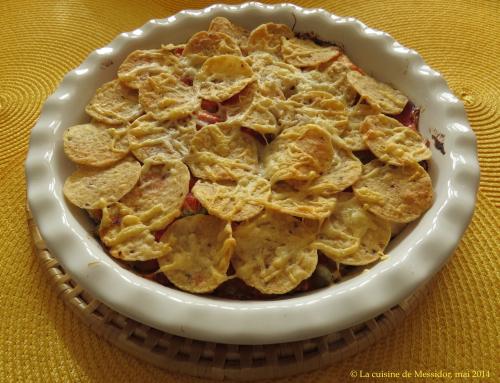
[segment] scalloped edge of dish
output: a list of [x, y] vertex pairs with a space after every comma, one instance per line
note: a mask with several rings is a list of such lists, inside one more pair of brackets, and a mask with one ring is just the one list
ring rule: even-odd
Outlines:
[[[138, 321], [172, 334], [207, 341], [243, 344], [266, 344], [302, 340], [341, 330], [376, 316], [404, 299], [439, 270], [452, 254], [472, 217], [479, 180], [479, 169], [476, 150], [476, 139], [467, 121], [463, 105], [452, 93], [441, 75], [429, 67], [415, 51], [404, 47], [387, 34], [368, 27], [356, 19], [339, 17], [321, 9], [309, 9], [290, 4], [267, 5], [252, 2], [239, 5], [216, 4], [201, 10], [185, 10], [164, 19], [153, 19], [134, 31], [121, 34], [108, 45], [91, 53], [80, 66], [66, 75], [57, 90], [47, 99], [37, 123], [32, 131], [26, 165], [29, 204], [40, 231], [50, 250], [75, 280], [98, 299], [117, 311]], [[98, 71], [124, 53], [131, 41], [142, 41], [157, 28], [180, 28], [188, 22], [206, 22], [220, 13], [230, 14], [253, 12], [271, 19], [280, 12], [291, 12], [303, 19], [317, 19], [319, 25], [326, 22], [341, 25], [347, 31], [369, 41], [393, 60], [407, 59], [407, 71], [434, 91], [429, 96], [446, 113], [446, 143], [452, 171], [443, 182], [447, 183], [447, 196], [431, 209], [413, 229], [423, 235], [408, 246], [405, 254], [397, 247], [390, 251], [397, 254], [351, 280], [301, 296], [271, 301], [232, 301], [190, 294], [159, 285], [123, 269], [92, 243], [90, 234], [78, 227], [57, 187], [53, 158], [56, 145], [61, 145], [55, 136], [62, 124], [61, 120], [71, 99], [77, 96], [79, 83], [99, 75]]]

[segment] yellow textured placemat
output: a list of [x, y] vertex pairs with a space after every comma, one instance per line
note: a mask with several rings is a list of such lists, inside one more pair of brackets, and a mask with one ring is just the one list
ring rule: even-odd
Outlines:
[[[107, 0], [2, 0], [0, 4], [0, 257], [0, 381], [11, 382], [161, 382], [192, 382], [201, 380], [164, 372], [120, 351], [95, 335], [56, 297], [34, 254], [26, 223], [24, 163], [30, 133], [44, 100], [56, 87], [64, 73], [76, 66], [93, 50], [105, 44], [120, 32], [134, 29], [149, 19], [163, 17], [182, 9], [208, 6], [210, 2]], [[315, 1], [296, 1], [299, 5], [325, 8], [340, 15], [354, 16], [371, 26], [391, 33], [399, 42], [420, 52], [428, 64], [444, 74], [454, 92], [464, 100], [471, 124], [477, 134], [482, 174], [477, 208], [472, 223], [451, 261], [431, 283], [428, 295], [403, 325], [393, 335], [354, 357], [332, 367], [287, 380], [297, 382], [321, 382], [348, 381], [351, 369], [369, 372], [439, 371], [460, 372], [483, 370], [498, 378], [497, 370], [499, 337], [498, 312], [500, 283], [498, 274], [500, 185], [497, 175], [500, 170], [500, 73], [497, 68], [500, 61], [500, 2], [496, 0], [458, 0], [454, 1], [424, 0], [405, 1], [387, 0], [319, 0]], [[364, 381], [381, 380], [366, 377]]]

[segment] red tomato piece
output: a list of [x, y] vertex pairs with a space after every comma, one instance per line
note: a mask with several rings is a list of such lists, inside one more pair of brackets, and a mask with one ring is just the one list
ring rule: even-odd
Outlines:
[[162, 236], [166, 230], [166, 229], [167, 228], [156, 231], [153, 233], [155, 238], [155, 241], [158, 242], [159, 242]]
[[181, 81], [185, 84], [189, 86], [192, 86], [193, 84], [193, 79], [188, 77], [184, 77], [180, 79], [182, 80]]
[[190, 213], [195, 213], [201, 210], [202, 208], [201, 204], [191, 192], [189, 192], [186, 197], [182, 206], [182, 210], [187, 212]]
[[397, 120], [402, 124], [414, 130], [418, 131], [418, 127], [419, 115], [420, 111], [410, 100], [406, 105], [401, 113], [397, 115], [391, 116]]
[[203, 99], [201, 102], [201, 108], [206, 111], [210, 113], [217, 113], [219, 107], [217, 102]]
[[198, 119], [209, 124], [214, 124], [221, 121], [221, 119], [219, 116], [208, 113], [203, 112], [199, 112], [201, 113], [198, 113]]
[[198, 179], [198, 178], [191, 176], [189, 183], [189, 190], [191, 190], [193, 186], [194, 186]]
[[222, 105], [233, 105], [239, 103], [240, 99], [240, 96], [241, 92], [234, 95], [228, 99], [227, 99], [222, 102]]

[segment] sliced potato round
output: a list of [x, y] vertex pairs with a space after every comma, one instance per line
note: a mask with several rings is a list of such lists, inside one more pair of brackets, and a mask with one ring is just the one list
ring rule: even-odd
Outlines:
[[284, 294], [294, 289], [302, 281], [310, 276], [316, 268], [317, 262], [317, 250], [310, 246], [319, 228], [316, 221], [301, 220], [288, 215], [275, 212], [265, 211], [254, 218], [239, 225], [234, 232], [236, 243], [235, 253], [231, 261], [238, 278], [242, 279], [247, 285], [254, 287], [264, 294]]
[[347, 117], [343, 103], [338, 104], [339, 108], [337, 110], [333, 109], [323, 110], [311, 107], [295, 101], [291, 99], [291, 98], [278, 104], [279, 106], [279, 127], [283, 130], [296, 126], [310, 124], [317, 125], [328, 131], [332, 135], [338, 135], [344, 130], [347, 125]]
[[134, 187], [138, 180], [140, 175], [141, 169], [139, 162], [127, 158], [106, 168], [81, 167], [66, 179], [63, 189], [64, 194], [69, 201], [80, 208], [89, 209], [94, 209], [103, 208], [117, 201], [130, 191]]
[[296, 126], [285, 130], [273, 141], [266, 148], [264, 152], [264, 174], [273, 184], [279, 181], [295, 180], [299, 181], [312, 180], [328, 169], [333, 156], [333, 150], [330, 134], [324, 129], [317, 125], [309, 124], [308, 125]]
[[161, 49], [141, 50], [137, 50], [130, 53], [120, 66], [118, 70], [118, 77], [121, 82], [131, 88], [138, 89], [145, 81], [148, 77], [160, 74], [161, 73], [173, 73], [179, 64], [179, 59], [174, 53], [167, 49], [163, 48]]
[[185, 160], [194, 176], [204, 179], [214, 181], [226, 181], [237, 180], [250, 174], [257, 174], [259, 165], [258, 162], [258, 152], [256, 140], [248, 134], [241, 132], [238, 125], [230, 123], [219, 123], [204, 127], [196, 133], [191, 141], [191, 149], [190, 153]]
[[357, 71], [350, 71], [347, 75], [348, 83], [357, 91], [361, 98], [366, 100], [370, 105], [378, 109], [381, 113], [394, 114], [400, 114], [408, 101], [407, 97], [402, 93], [386, 84], [378, 81], [367, 75], [362, 74]]
[[130, 209], [129, 213], [140, 217], [143, 223], [147, 224], [154, 230], [162, 229], [181, 214], [181, 207], [189, 190], [190, 173], [186, 165], [181, 160], [169, 160], [162, 156], [155, 156], [145, 160], [141, 172], [139, 183], [127, 194], [119, 201]]
[[123, 124], [134, 120], [144, 113], [142, 107], [138, 102], [137, 91], [129, 88], [121, 84], [119, 80], [116, 79], [105, 84], [97, 90], [95, 94], [86, 107], [85, 110], [90, 116], [101, 122], [109, 124]]
[[343, 131], [339, 135], [344, 141], [349, 148], [353, 151], [357, 151], [369, 149], [363, 139], [363, 136], [360, 130], [360, 126], [361, 124], [367, 116], [378, 114], [378, 111], [370, 105], [359, 103], [349, 109], [348, 116], [348, 121], [347, 125]]
[[277, 135], [280, 131], [277, 119], [273, 111], [278, 108], [278, 104], [273, 99], [258, 95], [253, 100], [253, 101], [241, 115], [235, 120], [242, 126], [255, 131], [261, 134], [272, 134]]
[[97, 167], [106, 167], [118, 161], [126, 156], [129, 152], [128, 141], [126, 135], [126, 129], [115, 125], [106, 125], [98, 122], [72, 126], [65, 130], [63, 138], [65, 154], [76, 164]]
[[377, 261], [384, 255], [383, 252], [391, 237], [391, 226], [389, 222], [374, 215], [363, 209], [362, 205], [352, 193], [339, 193], [339, 199], [335, 209], [331, 216], [323, 223], [321, 231], [313, 245], [315, 247], [336, 262], [348, 265], [365, 265]]
[[189, 115], [194, 111], [199, 108], [200, 102], [196, 96], [192, 87], [185, 84], [173, 76], [162, 72], [161, 74], [149, 77], [142, 84], [139, 89], [139, 100], [144, 109], [152, 115], [156, 120], [175, 120], [183, 118]]
[[183, 56], [197, 56], [199, 60], [197, 61], [202, 62], [211, 57], [222, 55], [236, 55], [241, 56], [241, 51], [234, 39], [227, 34], [214, 31], [200, 31], [192, 36], [186, 45], [183, 52]]
[[311, 123], [316, 124], [324, 128], [333, 135], [341, 134], [347, 125], [347, 115], [344, 103], [330, 93], [322, 91], [316, 91], [312, 90], [298, 93], [290, 97], [287, 101], [282, 103], [282, 112], [280, 116], [280, 124], [283, 129], [293, 126]]
[[270, 192], [270, 183], [265, 179], [257, 176], [241, 178], [237, 183], [221, 184], [200, 180], [192, 187], [192, 192], [209, 214], [213, 215], [225, 220], [232, 221], [243, 221], [251, 218], [261, 212], [265, 202], [269, 200]]
[[306, 106], [316, 109], [323, 110], [327, 111], [327, 110], [336, 112], [341, 111], [343, 112], [345, 108], [342, 102], [336, 98], [330, 93], [322, 91], [316, 91], [312, 90], [298, 93], [294, 95], [289, 98], [290, 101], [294, 101]]
[[223, 33], [231, 37], [237, 42], [240, 47], [244, 47], [246, 46], [249, 34], [249, 31], [240, 26], [233, 23], [226, 18], [222, 17], [215, 17], [211, 22], [208, 31], [211, 32], [216, 32]]
[[189, 152], [190, 141], [196, 132], [196, 125], [194, 120], [190, 118], [172, 121], [157, 121], [152, 115], [148, 114], [137, 119], [128, 127], [127, 132], [130, 148], [135, 157], [144, 163], [145, 159], [161, 154], [169, 159], [183, 159]]
[[338, 57], [341, 53], [339, 49], [334, 46], [322, 47], [309, 40], [294, 38], [287, 39], [282, 37], [281, 53], [284, 60], [286, 62], [300, 68], [317, 66]]
[[254, 98], [258, 96], [258, 86], [256, 82], [253, 82], [246, 86], [243, 90], [224, 102], [219, 104], [219, 112], [227, 117], [227, 121], [231, 121], [235, 119], [240, 118], [243, 113], [248, 109], [253, 102]]
[[431, 180], [427, 172], [419, 164], [411, 164], [399, 167], [387, 164], [379, 160], [374, 160], [363, 166], [363, 172], [361, 178], [352, 186], [357, 197], [364, 207], [377, 216], [390, 221], [405, 223], [415, 220], [431, 206], [433, 198], [433, 192]]
[[280, 62], [274, 62], [276, 63], [263, 67], [257, 74], [260, 91], [263, 95], [268, 97], [284, 99], [296, 92], [296, 88], [300, 81], [301, 77], [301, 73], [297, 69], [290, 65]]
[[167, 255], [159, 260], [160, 269], [174, 285], [183, 290], [194, 293], [207, 293], [212, 291], [229, 278], [226, 273], [235, 247], [235, 241], [232, 235], [231, 223], [212, 216], [199, 214], [182, 218], [171, 224], [161, 238], [161, 242], [167, 243], [172, 249]]
[[360, 160], [352, 154], [350, 150], [340, 138], [332, 135], [333, 155], [330, 168], [317, 178], [305, 183], [301, 188], [311, 194], [317, 195], [330, 196], [343, 190], [354, 184], [360, 178], [362, 171], [362, 164]]
[[283, 24], [267, 23], [258, 26], [253, 30], [251, 32], [248, 40], [248, 44], [247, 48], [248, 52], [259, 51], [263, 51], [276, 54], [280, 53], [282, 41], [282, 37], [291, 38], [294, 36], [293, 31], [287, 26]]
[[226, 100], [240, 92], [249, 84], [255, 80], [253, 72], [247, 62], [240, 57], [232, 55], [220, 55], [206, 60], [195, 77], [194, 81], [194, 85], [200, 97], [204, 99], [219, 102]]
[[303, 191], [297, 190], [283, 182], [273, 185], [270, 200], [264, 204], [268, 209], [298, 217], [318, 220], [322, 220], [328, 217], [334, 209], [336, 204], [336, 198], [331, 196], [322, 196], [318, 194], [309, 193], [307, 190]]
[[302, 74], [300, 70], [293, 66], [276, 59], [273, 55], [263, 52], [256, 52], [246, 57], [257, 77], [260, 93], [265, 96], [270, 97], [284, 99], [295, 93], [295, 90], [302, 78]]
[[314, 90], [327, 92], [331, 94], [347, 105], [352, 105], [357, 97], [357, 92], [349, 83], [347, 79], [347, 73], [352, 69], [338, 59], [329, 64], [326, 68], [318, 68], [318, 70], [312, 70], [303, 72], [303, 77], [301, 81], [297, 86], [297, 91], [302, 92]]
[[414, 130], [403, 125], [398, 121], [379, 113], [378, 115], [368, 116], [363, 122], [360, 127], [365, 143], [374, 154], [381, 160], [390, 164], [400, 166], [409, 163], [416, 163], [431, 158], [431, 150], [426, 146], [419, 133]]
[[127, 261], [146, 261], [152, 259], [157, 259], [164, 256], [171, 250], [168, 244], [156, 241], [154, 235], [148, 226], [143, 223], [138, 216], [129, 215], [130, 209], [118, 203], [112, 205], [103, 209], [103, 214], [99, 229], [99, 235], [102, 241], [109, 249], [109, 253], [116, 258]]

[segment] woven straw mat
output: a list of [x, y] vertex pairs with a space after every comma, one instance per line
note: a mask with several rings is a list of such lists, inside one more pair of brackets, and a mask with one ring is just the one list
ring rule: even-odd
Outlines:
[[[35, 256], [26, 221], [24, 164], [30, 133], [46, 97], [54, 91], [64, 74], [76, 66], [93, 50], [104, 45], [121, 32], [135, 29], [151, 18], [165, 17], [182, 9], [208, 6], [211, 2], [107, 0], [2, 0], [0, 4], [0, 232], [0, 382], [194, 382], [198, 379], [165, 372], [124, 353], [98, 337], [77, 318], [56, 295]], [[460, 0], [450, 1], [428, 0], [401, 1], [391, 0], [319, 0], [296, 2], [304, 7], [323, 7], [339, 15], [356, 17], [370, 26], [388, 32], [403, 44], [418, 51], [429, 65], [442, 73], [455, 93], [464, 101], [471, 124], [477, 136], [482, 174], [477, 206], [473, 220], [452, 259], [431, 283], [427, 294], [410, 316], [393, 334], [355, 356], [329, 368], [287, 379], [294, 382], [318, 382], [349, 381], [349, 371], [353, 369], [369, 371], [454, 371], [487, 370], [497, 378], [495, 351], [499, 344], [498, 312], [499, 292], [498, 260], [500, 237], [498, 233], [500, 196], [498, 173], [500, 169], [500, 70], [500, 0]]]

